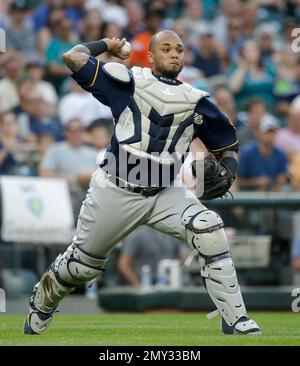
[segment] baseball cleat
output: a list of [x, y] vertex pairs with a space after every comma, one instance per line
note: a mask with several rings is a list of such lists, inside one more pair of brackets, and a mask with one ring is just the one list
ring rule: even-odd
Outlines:
[[38, 284], [33, 288], [33, 293], [30, 299], [29, 304], [29, 312], [26, 317], [24, 325], [24, 334], [27, 335], [31, 335], [40, 334], [46, 330], [48, 328], [53, 317], [53, 312], [49, 313], [41, 312], [43, 311], [38, 310], [34, 304], [34, 300], [37, 289]]
[[261, 334], [261, 331], [257, 323], [245, 316], [243, 316], [234, 324], [236, 325], [230, 326], [228, 325], [222, 317], [222, 326], [221, 324], [222, 332], [225, 334], [233, 335], [237, 334], [244, 335], [248, 334], [251, 335], [257, 335]]

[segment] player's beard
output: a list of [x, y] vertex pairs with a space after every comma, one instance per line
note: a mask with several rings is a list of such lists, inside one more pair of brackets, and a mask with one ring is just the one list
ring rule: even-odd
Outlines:
[[179, 74], [181, 71], [183, 67], [183, 65], [182, 65], [177, 68], [171, 69], [165, 70], [167, 69], [157, 68], [157, 70], [158, 74], [167, 78], [172, 79], [176, 79]]

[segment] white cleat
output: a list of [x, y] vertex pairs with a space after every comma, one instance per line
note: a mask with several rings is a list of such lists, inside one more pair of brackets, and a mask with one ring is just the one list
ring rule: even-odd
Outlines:
[[237, 334], [242, 335], [248, 335], [246, 334], [253, 335], [257, 335], [261, 334], [261, 331], [259, 327], [256, 322], [252, 320], [245, 316], [239, 319], [233, 326], [229, 326], [222, 317], [222, 326], [221, 324], [222, 332], [225, 334], [233, 335]]

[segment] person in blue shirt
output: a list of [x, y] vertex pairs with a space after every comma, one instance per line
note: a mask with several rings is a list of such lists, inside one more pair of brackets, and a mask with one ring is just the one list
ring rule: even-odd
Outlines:
[[288, 164], [288, 160], [286, 154], [280, 149], [274, 146], [274, 141], [276, 137], [276, 132], [279, 127], [275, 118], [267, 114], [260, 123], [259, 129], [258, 140], [250, 142], [244, 146], [240, 154], [240, 159], [238, 171], [238, 183], [240, 188], [244, 190], [280, 191], [287, 182]]
[[66, 17], [59, 22], [58, 21], [54, 30], [54, 34], [45, 51], [45, 61], [46, 63], [49, 81], [51, 81], [55, 87], [57, 92], [62, 92], [61, 88], [64, 82], [69, 75], [69, 71], [62, 61], [62, 55], [75, 45], [75, 43], [72, 38], [73, 37], [72, 33], [71, 22], [69, 18]]
[[239, 62], [233, 65], [228, 72], [228, 80], [230, 88], [235, 95], [235, 99], [239, 110], [244, 110], [249, 102], [254, 97], [258, 97], [264, 100], [271, 111], [274, 111], [274, 103], [273, 88], [276, 77], [276, 69], [272, 63], [263, 63], [259, 49], [254, 40], [246, 40], [241, 49]]
[[217, 213], [207, 209], [185, 186], [175, 186], [175, 180], [181, 166], [178, 161], [182, 161], [193, 140], [199, 137], [219, 162], [213, 162], [220, 167], [218, 178], [229, 178], [232, 185], [237, 167], [238, 143], [234, 127], [229, 120], [207, 97], [207, 93], [177, 79], [184, 62], [184, 46], [179, 36], [174, 31], [164, 30], [153, 35], [150, 41], [148, 55], [151, 68], [134, 67], [128, 70], [124, 64], [113, 62], [104, 63], [98, 58], [104, 51], [125, 60], [130, 54], [121, 53], [127, 39], [108, 38], [75, 46], [63, 56], [66, 64], [73, 72], [72, 76], [85, 90], [90, 91], [97, 100], [111, 108], [115, 124], [114, 134], [103, 161], [92, 177], [89, 190], [80, 212], [75, 238], [66, 251], [57, 258], [34, 287], [24, 328], [25, 334], [40, 334], [46, 330], [60, 301], [79, 285], [84, 284], [102, 275], [105, 264], [114, 246], [139, 226], [146, 225], [156, 230], [187, 242], [191, 250], [187, 265], [196, 257], [209, 294], [221, 317], [221, 328], [224, 334], [260, 334], [260, 329], [254, 321], [248, 318], [230, 253], [223, 222]]

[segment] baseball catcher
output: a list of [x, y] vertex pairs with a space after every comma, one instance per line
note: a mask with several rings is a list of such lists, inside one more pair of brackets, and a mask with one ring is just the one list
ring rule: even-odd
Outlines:
[[[75, 46], [63, 56], [65, 64], [72, 70], [72, 78], [99, 101], [111, 108], [115, 123], [114, 135], [99, 168], [94, 172], [86, 198], [82, 205], [74, 238], [65, 252], [59, 255], [35, 286], [29, 302], [29, 311], [24, 328], [25, 334], [40, 334], [47, 329], [61, 300], [77, 287], [101, 275], [110, 254], [115, 245], [140, 225], [147, 225], [154, 229], [186, 241], [191, 250], [191, 256], [196, 258], [208, 293], [222, 318], [221, 327], [224, 334], [259, 334], [260, 330], [257, 324], [248, 317], [238, 282], [222, 220], [216, 212], [209, 210], [184, 186], [175, 186], [175, 179], [180, 170], [180, 165], [193, 140], [199, 137], [207, 148], [218, 160], [210, 157], [205, 160], [205, 178], [203, 200], [222, 196], [227, 192], [234, 180], [237, 162], [238, 144], [235, 130], [228, 118], [207, 98], [208, 94], [178, 80], [177, 76], [183, 68], [184, 46], [179, 36], [171, 30], [165, 30], [153, 35], [150, 42], [148, 55], [152, 68], [133, 67], [130, 71], [124, 64], [116, 62], [103, 63], [99, 57], [102, 53], [107, 52], [122, 59], [126, 58], [120, 51], [127, 39], [108, 38]], [[197, 162], [192, 165], [196, 171]]]

